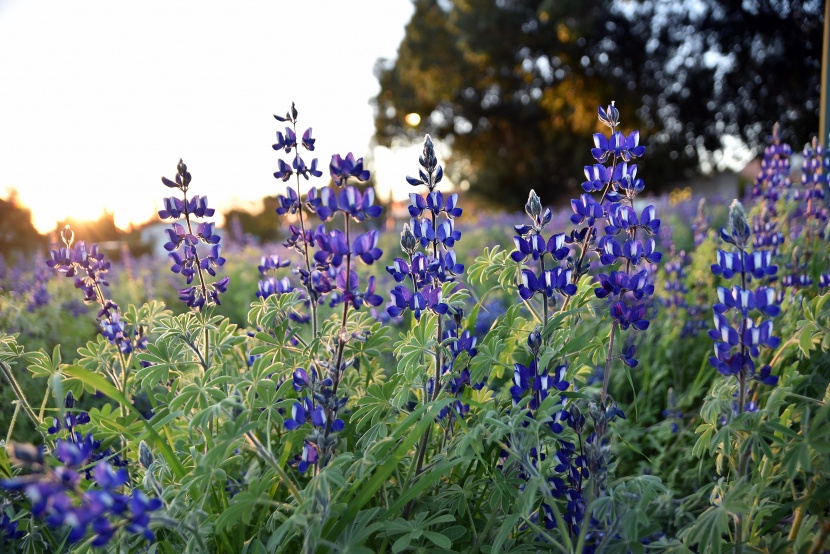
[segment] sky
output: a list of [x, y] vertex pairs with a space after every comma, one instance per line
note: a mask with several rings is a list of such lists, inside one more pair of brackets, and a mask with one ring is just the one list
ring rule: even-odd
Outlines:
[[294, 0], [214, 2], [206, 1], [0, 0], [0, 198], [16, 189], [19, 201], [32, 210], [35, 227], [41, 232], [51, 231], [62, 218], [95, 219], [107, 208], [121, 228], [149, 220], [171, 190], [161, 185], [160, 176], [174, 177], [179, 158], [183, 159], [192, 175], [191, 194], [207, 195], [216, 211], [238, 206], [259, 212], [261, 197], [282, 192], [284, 185], [273, 177], [279, 155], [271, 147], [283, 126], [272, 115], [285, 113], [296, 101], [301, 131], [310, 125], [317, 142], [316, 156], [326, 170], [333, 153], [374, 156], [378, 193], [385, 197], [392, 186], [405, 191], [404, 177], [417, 171], [417, 146], [398, 152], [370, 148], [374, 125], [370, 99], [380, 91], [373, 71], [377, 58], [394, 58], [413, 10], [410, 0]]

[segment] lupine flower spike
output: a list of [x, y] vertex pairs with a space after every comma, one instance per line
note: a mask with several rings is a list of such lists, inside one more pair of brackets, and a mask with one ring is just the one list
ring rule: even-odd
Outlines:
[[771, 374], [771, 368], [767, 365], [757, 369], [755, 360], [760, 356], [761, 347], [775, 349], [780, 345], [780, 339], [773, 335], [774, 330], [772, 318], [780, 313], [774, 289], [763, 285], [750, 289], [749, 282], [751, 277], [775, 276], [778, 268], [773, 264], [770, 250], [749, 251], [751, 232], [741, 203], [735, 200], [730, 207], [729, 226], [721, 230], [721, 240], [733, 246], [731, 251], [719, 250], [717, 262], [710, 267], [713, 273], [728, 279], [738, 276], [741, 283], [730, 288], [719, 286], [717, 290], [718, 301], [714, 306], [714, 329], [709, 330], [709, 335], [715, 343], [715, 353], [709, 359], [710, 364], [722, 375], [736, 378], [739, 384], [739, 414], [744, 411], [746, 387], [751, 379], [767, 385], [777, 385], [778, 378]]
[[178, 291], [179, 299], [189, 307], [198, 310], [209, 304], [220, 304], [219, 295], [226, 292], [230, 280], [227, 276], [210, 283], [205, 275], [216, 277], [216, 269], [224, 265], [226, 259], [221, 256], [220, 236], [215, 233], [214, 223], [206, 221], [196, 223], [196, 219], [208, 218], [214, 215], [214, 209], [208, 207], [207, 197], [196, 195], [188, 197], [189, 188], [192, 177], [181, 158], [177, 166], [177, 171], [174, 181], [162, 176], [162, 183], [169, 188], [176, 189], [181, 193], [181, 197], [174, 196], [163, 199], [165, 208], [158, 212], [159, 218], [173, 220], [170, 228], [165, 230], [168, 240], [164, 246], [172, 262], [171, 271], [185, 277], [187, 286]]
[[[290, 417], [285, 420], [285, 428], [290, 431], [304, 429], [306, 423], [311, 423], [311, 432], [305, 436], [303, 449], [293, 462], [300, 472], [325, 464], [332, 454], [337, 439], [331, 434], [341, 431], [346, 423], [338, 417], [349, 397], [337, 395], [339, 384], [346, 369], [353, 366], [358, 368], [358, 359], [347, 357], [345, 347], [352, 338], [345, 330], [349, 309], [358, 310], [365, 305], [378, 306], [384, 301], [375, 291], [375, 277], [368, 278], [365, 288], [361, 287], [354, 265], [359, 261], [370, 266], [381, 257], [378, 231], [372, 230], [352, 237], [352, 222], [361, 223], [380, 216], [381, 207], [374, 204], [374, 190], [369, 188], [362, 192], [350, 182], [367, 182], [371, 173], [364, 168], [364, 160], [350, 153], [345, 156], [333, 155], [328, 169], [334, 185], [318, 189], [312, 186], [304, 197], [300, 189], [300, 178], [321, 177], [316, 158], [308, 167], [299, 154], [300, 146], [309, 151], [316, 149], [309, 127], [298, 142], [296, 126], [298, 113], [294, 104], [285, 117], [275, 116], [278, 121], [291, 123], [284, 133], [278, 131], [273, 149], [295, 154], [291, 166], [281, 160], [275, 178], [286, 181], [294, 174], [297, 188], [288, 187], [286, 196], [278, 195], [277, 215], [297, 214], [301, 227], [289, 226], [291, 235], [285, 245], [299, 253], [303, 258], [297, 269], [311, 309], [312, 333], [318, 335], [316, 307], [327, 300], [331, 308], [342, 304], [341, 329], [331, 346], [332, 359], [319, 360], [312, 367], [295, 369], [292, 384], [301, 397], [293, 405]], [[288, 279], [274, 276], [260, 282], [258, 296], [265, 298], [273, 294], [282, 294], [293, 290]], [[263, 258], [259, 269], [263, 276], [289, 265], [289, 261], [271, 256]], [[317, 215], [323, 223], [313, 229], [307, 228], [306, 211]], [[343, 229], [326, 229], [326, 223], [335, 219], [339, 213], [343, 215]], [[308, 320], [292, 316], [298, 323]]]

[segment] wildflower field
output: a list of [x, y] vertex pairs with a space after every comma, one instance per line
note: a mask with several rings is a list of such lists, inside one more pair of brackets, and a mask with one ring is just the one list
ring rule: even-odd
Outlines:
[[257, 246], [227, 240], [212, 221], [214, 210], [199, 192], [198, 170], [179, 160], [158, 186], [169, 256], [165, 262], [125, 257], [112, 265], [100, 249], [66, 227], [49, 255], [4, 260], [0, 266], [0, 367], [3, 372], [0, 467], [0, 552], [224, 553], [519, 552], [767, 552], [821, 553], [830, 550], [830, 257], [827, 198], [830, 154], [813, 140], [793, 167], [793, 151], [772, 128], [760, 173], [739, 198], [670, 200], [650, 195], [636, 168], [645, 148], [612, 104], [597, 110], [602, 129], [585, 148], [583, 193], [565, 210], [552, 210], [532, 191], [522, 215], [485, 215], [466, 212], [463, 194], [438, 190], [444, 174], [429, 135], [411, 169], [409, 219], [387, 232], [362, 158], [335, 155], [327, 166], [314, 157], [315, 139], [294, 106], [277, 118], [274, 177], [288, 186], [273, 217], [287, 239], [280, 244]]

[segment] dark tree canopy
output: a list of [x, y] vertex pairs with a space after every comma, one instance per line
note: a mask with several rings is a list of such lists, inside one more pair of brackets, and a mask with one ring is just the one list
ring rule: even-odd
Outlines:
[[[415, 0], [415, 11], [394, 63], [379, 63], [381, 91], [377, 98], [376, 138], [383, 145], [400, 138], [418, 141], [425, 131], [450, 144], [453, 154], [448, 174], [458, 182], [467, 178], [480, 196], [521, 206], [532, 187], [549, 200], [563, 200], [578, 192], [583, 166], [590, 163], [591, 134], [599, 130], [595, 108], [614, 100], [622, 114], [623, 131], [639, 129], [649, 150], [642, 164], [650, 191], [674, 182], [702, 162], [717, 162], [723, 134], [736, 135], [751, 148], [762, 146], [766, 134], [777, 119], [792, 132], [790, 138], [807, 141], [807, 133], [817, 127], [823, 3], [818, 2], [741, 2], [728, 0], [616, 2], [608, 0]], [[422, 116], [420, 125], [408, 127], [404, 116], [413, 112]]]
[[30, 253], [39, 248], [44, 247], [46, 243], [43, 237], [37, 232], [32, 223], [30, 211], [19, 204], [16, 191], [12, 191], [8, 199], [0, 199], [0, 254], [5, 255], [15, 252]]

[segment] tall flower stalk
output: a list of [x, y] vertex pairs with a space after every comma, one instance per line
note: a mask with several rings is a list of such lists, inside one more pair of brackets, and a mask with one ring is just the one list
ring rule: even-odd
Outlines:
[[286, 183], [294, 175], [296, 180], [296, 189], [287, 186], [287, 196], [278, 196], [279, 204], [276, 210], [277, 215], [298, 214], [300, 228], [290, 226], [291, 237], [288, 244], [298, 250], [303, 257], [304, 265], [304, 273], [301, 267], [302, 283], [307, 292], [311, 312], [312, 332], [315, 338], [318, 334], [318, 324], [317, 309], [319, 302], [319, 296], [311, 282], [312, 262], [309, 248], [314, 246], [312, 237], [307, 229], [301, 200], [302, 196], [300, 176], [307, 180], [311, 176], [320, 177], [323, 172], [317, 169], [318, 161], [316, 157], [312, 161], [311, 166], [307, 166], [299, 153], [300, 144], [306, 151], [314, 151], [316, 141], [312, 137], [312, 128], [308, 128], [303, 134], [299, 145], [297, 139], [297, 124], [298, 112], [293, 102], [291, 108], [284, 116], [273, 115], [275, 119], [282, 123], [289, 122], [291, 127], [285, 127], [285, 134], [277, 131], [277, 142], [271, 146], [277, 151], [283, 151], [287, 154], [294, 152], [293, 162], [289, 165], [283, 159], [278, 160], [278, 170], [274, 174], [275, 178]]
[[[412, 290], [405, 284], [396, 285], [392, 291], [393, 305], [386, 310], [393, 318], [409, 308], [418, 321], [424, 311], [430, 311], [437, 316], [436, 344], [434, 352], [435, 363], [433, 376], [425, 381], [423, 402], [437, 399], [443, 387], [442, 372], [444, 352], [442, 344], [444, 317], [449, 311], [449, 306], [442, 299], [442, 284], [454, 281], [464, 270], [464, 266], [458, 263], [453, 247], [462, 235], [455, 227], [455, 218], [462, 214], [462, 209], [458, 207], [458, 194], [451, 194], [446, 198], [437, 188], [443, 177], [443, 168], [438, 163], [432, 138], [427, 134], [419, 161], [419, 177], [407, 177], [407, 182], [414, 187], [427, 187], [426, 196], [411, 192], [409, 211], [411, 218], [409, 224], [405, 224], [401, 236], [401, 247], [408, 259], [395, 258], [393, 264], [386, 269], [398, 283], [411, 282]], [[422, 440], [414, 472], [419, 473], [422, 467], [431, 430], [429, 427]]]
[[[773, 335], [773, 321], [764, 317], [774, 317], [780, 313], [774, 288], [759, 285], [752, 291], [748, 286], [752, 278], [758, 280], [774, 276], [779, 268], [772, 264], [772, 250], [749, 251], [751, 231], [741, 204], [736, 199], [730, 207], [729, 226], [721, 230], [721, 239], [734, 247], [732, 251], [719, 250], [717, 262], [711, 266], [712, 272], [727, 279], [739, 276], [740, 286], [733, 285], [730, 290], [722, 286], [718, 286], [718, 302], [713, 305], [715, 329], [709, 330], [709, 335], [715, 342], [715, 355], [709, 358], [710, 364], [722, 375], [728, 378], [734, 377], [738, 382], [736, 418], [741, 416], [747, 408], [747, 388], [751, 379], [767, 385], [777, 385], [778, 377], [771, 374], [771, 365], [765, 365], [758, 369], [754, 359], [759, 356], [761, 347], [775, 349], [780, 345], [780, 339]], [[735, 469], [737, 479], [743, 479], [749, 456], [743, 440], [738, 436], [738, 460]], [[736, 551], [741, 553], [743, 538], [743, 515], [739, 514], [735, 522], [735, 537]]]
[[[316, 360], [308, 368], [297, 368], [293, 375], [293, 387], [301, 395], [285, 422], [286, 430], [293, 431], [310, 421], [313, 430], [305, 436], [302, 453], [296, 456], [293, 462], [301, 473], [313, 466], [317, 470], [326, 464], [333, 454], [337, 441], [335, 434], [343, 429], [346, 423], [338, 417], [348, 402], [348, 396], [341, 394], [340, 385], [344, 372], [349, 368], [358, 366], [357, 358], [347, 356], [348, 341], [364, 339], [360, 333], [348, 333], [347, 326], [350, 311], [359, 309], [364, 305], [379, 306], [383, 299], [375, 293], [375, 276], [369, 277], [365, 290], [361, 290], [355, 266], [357, 261], [370, 266], [381, 257], [382, 251], [378, 247], [379, 231], [371, 230], [354, 236], [353, 223], [361, 223], [380, 216], [382, 208], [374, 204], [374, 190], [369, 188], [362, 192], [352, 182], [365, 183], [371, 175], [364, 167], [362, 158], [356, 159], [351, 152], [345, 156], [334, 155], [328, 168], [334, 185], [318, 189], [312, 186], [303, 199], [299, 177], [322, 176], [315, 158], [308, 167], [299, 155], [299, 144], [313, 152], [315, 139], [311, 138], [311, 128], [307, 129], [298, 144], [296, 131], [297, 111], [294, 105], [285, 117], [274, 116], [280, 121], [290, 121], [293, 127], [286, 127], [285, 134], [278, 133], [275, 149], [296, 153], [291, 167], [280, 159], [276, 177], [284, 181], [296, 174], [297, 190], [288, 187], [286, 196], [278, 195], [277, 215], [298, 214], [300, 227], [290, 226], [291, 235], [286, 243], [303, 257], [298, 271], [310, 305], [313, 337], [320, 338], [317, 320], [318, 307], [327, 299], [331, 308], [342, 304], [339, 331], [330, 343], [324, 340], [327, 357]], [[290, 291], [290, 283], [286, 280], [270, 279], [260, 283], [259, 296], [265, 297]], [[264, 259], [260, 269], [263, 273], [286, 266], [286, 262], [273, 255]], [[303, 214], [305, 210], [319, 218], [322, 224], [312, 230]], [[327, 229], [326, 223], [334, 220], [339, 214], [343, 216], [343, 229]]]
[[[119, 369], [115, 367], [108, 367], [107, 371], [114, 384], [126, 397], [130, 396], [127, 384], [129, 378], [131, 362], [130, 354], [135, 350], [143, 349], [147, 343], [145, 329], [139, 326], [128, 326], [122, 320], [120, 306], [105, 295], [104, 288], [109, 286], [107, 279], [110, 263], [99, 249], [97, 244], [89, 245], [83, 241], [74, 242], [75, 234], [67, 224], [60, 235], [63, 246], [50, 252], [50, 257], [46, 262], [49, 267], [69, 278], [74, 278], [75, 287], [83, 293], [83, 299], [86, 304], [97, 304], [100, 308], [96, 316], [103, 336], [117, 348]], [[126, 413], [122, 405], [122, 416]]]

